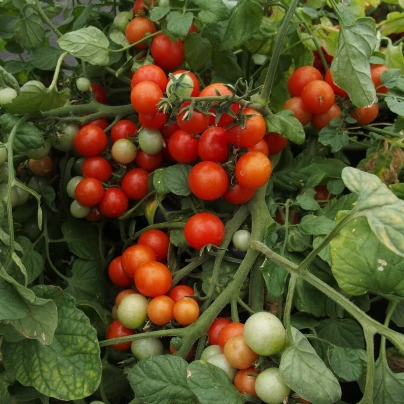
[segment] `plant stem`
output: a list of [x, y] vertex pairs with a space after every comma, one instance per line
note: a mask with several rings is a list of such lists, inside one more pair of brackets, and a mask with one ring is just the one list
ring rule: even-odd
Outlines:
[[363, 396], [361, 400], [358, 404], [365, 404], [373, 402], [374, 377], [375, 368], [374, 357], [374, 332], [367, 330], [369, 329], [364, 329], [364, 333], [366, 344], [367, 360], [367, 364], [366, 383]]
[[133, 239], [137, 239], [141, 234], [148, 230], [153, 229], [183, 229], [186, 223], [182, 222], [164, 222], [162, 223], [158, 223], [150, 225], [138, 231], [134, 234]]
[[288, 340], [291, 341], [293, 340], [291, 332], [291, 323], [290, 318], [291, 312], [293, 305], [293, 299], [296, 285], [297, 277], [297, 276], [294, 272], [291, 276], [289, 283], [288, 290], [285, 307], [283, 320], [286, 331], [287, 332]]
[[35, 4], [41, 17], [55, 33], [59, 38], [60, 36], [61, 38], [62, 34], [56, 27], [48, 17], [43, 10], [39, 0], [35, 0]]
[[57, 87], [57, 82], [59, 74], [63, 60], [68, 54], [68, 52], [64, 52], [59, 58], [57, 62], [57, 63], [53, 77], [51, 84], [49, 87], [49, 90], [54, 89]]
[[249, 305], [253, 312], [263, 311], [263, 306], [265, 291], [265, 284], [263, 275], [260, 268], [261, 268], [264, 259], [262, 257], [258, 257], [253, 266], [250, 272], [249, 291]]
[[391, 137], [396, 137], [400, 138], [404, 137], [399, 133], [396, 133], [382, 129], [376, 128], [372, 126], [368, 125], [362, 125], [361, 128], [365, 129], [372, 132], [377, 133]]
[[201, 265], [210, 258], [208, 257], [210, 256], [204, 255], [194, 260], [184, 267], [178, 271], [173, 279], [171, 287], [172, 286], [173, 287], [178, 284], [179, 281], [190, 273], [195, 269]]

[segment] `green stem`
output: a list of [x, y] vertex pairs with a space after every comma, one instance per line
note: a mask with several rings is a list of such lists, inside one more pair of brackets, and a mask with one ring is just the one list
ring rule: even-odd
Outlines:
[[172, 287], [176, 286], [181, 279], [182, 279], [190, 273], [195, 269], [201, 265], [210, 258], [209, 257], [209, 256], [204, 255], [194, 260], [184, 267], [178, 271], [173, 279], [172, 283]]
[[285, 307], [283, 320], [286, 330], [289, 342], [293, 340], [291, 332], [291, 323], [290, 318], [291, 312], [293, 305], [293, 301], [296, 284], [297, 278], [297, 276], [294, 272], [291, 276], [289, 283], [288, 290]]
[[358, 404], [365, 404], [373, 402], [374, 378], [375, 369], [374, 356], [374, 332], [370, 331], [371, 330], [364, 329], [364, 333], [366, 344], [367, 361], [367, 365], [366, 382], [363, 396], [361, 400]]
[[248, 312], [248, 313], [253, 314], [256, 312], [250, 308], [239, 296], [237, 299], [238, 304]]
[[53, 77], [53, 79], [51, 85], [49, 86], [49, 90], [52, 90], [56, 88], [59, 74], [63, 60], [68, 54], [68, 52], [63, 52], [65, 53], [61, 54], [58, 60]]
[[265, 284], [263, 275], [261, 271], [261, 267], [263, 263], [264, 259], [263, 257], [258, 257], [253, 266], [250, 272], [249, 291], [249, 305], [253, 312], [263, 311], [263, 304], [265, 296]]
[[133, 239], [137, 239], [141, 234], [148, 230], [155, 229], [183, 229], [186, 223], [182, 222], [162, 222], [164, 223], [159, 223], [150, 225], [138, 231], [134, 234]]
[[403, 137], [400, 133], [396, 133], [389, 131], [373, 127], [374, 126], [366, 125], [362, 125], [361, 128], [365, 129], [372, 132], [392, 137], [402, 138]]
[[231, 301], [231, 317], [233, 322], [239, 322], [238, 308], [237, 305], [237, 298], [232, 298]]
[[41, 17], [55, 33], [59, 38], [60, 36], [61, 38], [62, 34], [56, 27], [48, 17], [43, 10], [39, 0], [35, 0], [35, 4]]

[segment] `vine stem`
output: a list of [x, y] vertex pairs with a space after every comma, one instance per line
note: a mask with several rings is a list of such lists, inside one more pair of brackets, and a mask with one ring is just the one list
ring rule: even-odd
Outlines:
[[51, 85], [49, 86], [49, 90], [56, 88], [59, 74], [63, 60], [68, 54], [68, 52], [63, 52], [65, 53], [61, 54], [57, 62]]
[[363, 396], [361, 400], [358, 404], [367, 404], [373, 401], [374, 377], [375, 370], [374, 353], [374, 332], [364, 328], [364, 333], [366, 344], [367, 361], [367, 365], [366, 382]]
[[277, 36], [273, 53], [270, 62], [264, 84], [263, 88], [260, 94], [260, 103], [265, 106], [268, 104], [270, 97], [279, 60], [281, 54], [284, 41], [286, 37], [289, 25], [294, 14], [296, 8], [300, 0], [292, 0], [286, 13], [280, 29]]
[[297, 277], [296, 273], [292, 273], [289, 283], [288, 290], [285, 307], [283, 322], [286, 329], [288, 340], [289, 341], [293, 341], [291, 330], [291, 322], [290, 318], [291, 312], [293, 305], [293, 299], [296, 286]]
[[35, 0], [35, 4], [41, 17], [55, 33], [59, 38], [60, 36], [61, 38], [62, 34], [56, 27], [48, 17], [43, 10], [39, 0]]

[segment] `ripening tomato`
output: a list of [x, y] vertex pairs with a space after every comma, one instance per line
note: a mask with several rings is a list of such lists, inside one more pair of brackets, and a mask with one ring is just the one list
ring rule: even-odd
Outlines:
[[227, 190], [229, 183], [229, 178], [225, 170], [218, 163], [210, 161], [204, 161], [197, 164], [191, 168], [188, 178], [188, 184], [192, 193], [199, 198], [203, 200], [207, 200], [211, 201], [219, 198], [224, 195]]
[[269, 149], [267, 144], [265, 140], [263, 139], [262, 138], [259, 142], [252, 146], [247, 148], [249, 152], [250, 151], [260, 152], [268, 156], [269, 154]]
[[366, 125], [372, 122], [377, 118], [379, 110], [379, 106], [376, 102], [375, 104], [373, 104], [369, 107], [360, 108], [358, 107], [353, 110], [350, 114], [360, 125]]
[[180, 129], [176, 122], [173, 122], [172, 124], [166, 125], [161, 128], [160, 129], [161, 134], [167, 139], [170, 138], [173, 133]]
[[265, 136], [264, 135], [264, 140], [266, 143], [268, 147], [268, 154], [270, 155], [274, 155], [280, 152], [285, 148], [287, 143], [287, 139], [283, 137], [280, 133], [270, 132]]
[[131, 92], [131, 102], [137, 113], [153, 114], [157, 112], [157, 105], [160, 101], [163, 96], [163, 93], [159, 86], [155, 83], [150, 81], [142, 81], [134, 86]]
[[183, 41], [179, 39], [175, 42], [171, 41], [169, 37], [162, 33], [154, 37], [151, 44], [150, 51], [156, 65], [160, 67], [165, 70], [173, 70], [178, 68], [184, 61], [184, 48]]
[[101, 214], [107, 217], [112, 218], [118, 217], [127, 211], [129, 203], [128, 199], [123, 191], [117, 188], [110, 188], [105, 191], [103, 196], [98, 206], [99, 210]]
[[113, 283], [118, 286], [123, 287], [127, 287], [133, 284], [133, 279], [127, 275], [124, 271], [122, 267], [122, 261], [121, 256], [117, 256], [119, 257], [114, 258], [109, 265], [108, 272], [110, 278]]
[[94, 97], [98, 103], [105, 104], [107, 103], [108, 97], [106, 90], [100, 85], [96, 83], [92, 83], [91, 86]]
[[238, 369], [246, 369], [252, 366], [253, 363], [258, 359], [259, 355], [252, 350], [247, 344], [245, 340], [243, 335], [238, 335], [228, 339], [224, 345], [223, 352], [226, 358], [230, 364], [234, 367]]
[[225, 234], [225, 229], [221, 220], [214, 214], [206, 212], [202, 212], [191, 216], [187, 221], [184, 228], [184, 235], [187, 242], [190, 246], [198, 250], [208, 244], [219, 246], [223, 241]]
[[[313, 50], [314, 58], [313, 66], [321, 72], [321, 74], [324, 74], [326, 69], [325, 68], [323, 64], [318, 51], [316, 49], [314, 52]], [[333, 56], [329, 55], [324, 48], [321, 48], [325, 58], [328, 65], [328, 67], [331, 63], [333, 59]]]
[[41, 176], [45, 176], [51, 173], [53, 168], [53, 162], [50, 156], [46, 156], [41, 159], [37, 160], [33, 159], [29, 159], [28, 164], [28, 166], [31, 172], [35, 175]]
[[158, 296], [163, 295], [168, 292], [171, 286], [172, 278], [171, 272], [167, 266], [159, 262], [155, 261], [151, 261], [144, 264], [137, 268], [134, 274], [134, 280], [136, 287], [142, 295], [149, 297], [154, 297]]
[[[179, 127], [184, 131], [190, 134], [197, 134], [203, 132], [207, 127], [209, 123], [209, 116], [204, 114], [196, 109], [193, 109], [191, 118], [189, 118], [190, 114], [189, 110], [180, 113], [176, 116], [176, 120]], [[182, 103], [180, 107], [180, 112], [191, 103], [187, 101]]]
[[177, 70], [173, 72], [173, 76], [174, 75], [187, 72], [187, 75], [192, 79], [193, 83], [193, 88], [192, 92], [190, 96], [192, 97], [196, 97], [199, 95], [200, 91], [200, 86], [199, 81], [195, 74], [190, 71], [184, 70]]
[[191, 324], [197, 320], [199, 316], [200, 310], [199, 305], [197, 301], [189, 297], [184, 297], [175, 302], [173, 310], [174, 319], [180, 324], [184, 326]]
[[99, 156], [95, 156], [93, 157], [88, 157], [84, 159], [82, 167], [82, 173], [84, 177], [95, 178], [102, 182], [108, 182], [112, 175], [112, 169], [111, 165], [108, 160], [103, 157]]
[[312, 115], [305, 107], [301, 98], [302, 97], [293, 97], [286, 101], [283, 108], [284, 110], [286, 109], [291, 110], [296, 118], [303, 126], [307, 124], [311, 121]]
[[231, 185], [223, 196], [226, 201], [232, 204], [239, 205], [247, 203], [248, 201], [252, 199], [255, 194], [256, 190], [243, 187], [238, 183], [234, 183], [236, 184]]
[[231, 338], [236, 336], [239, 335], [243, 335], [244, 328], [244, 324], [237, 322], [231, 322], [231, 323], [222, 328], [219, 333], [218, 338], [218, 344], [221, 348], [223, 351], [226, 342]]
[[[109, 339], [118, 338], [128, 336], [135, 334], [135, 331], [124, 326], [123, 325], [119, 320], [114, 320], [116, 321], [112, 322], [108, 329], [106, 334], [106, 338]], [[117, 344], [112, 344], [111, 347], [116, 350], [121, 351], [125, 351], [130, 349], [131, 345], [131, 341], [127, 342], [125, 342]]]
[[105, 133], [102, 129], [97, 126], [93, 125], [86, 125], [81, 128], [76, 135], [74, 139], [74, 147], [77, 152], [81, 155], [85, 157], [90, 157], [99, 155], [103, 152], [107, 145], [107, 137]]
[[128, 120], [120, 120], [112, 127], [111, 132], [111, 139], [113, 143], [120, 139], [124, 139], [133, 138], [137, 130], [138, 129], [136, 124], [132, 121]]
[[160, 230], [156, 229], [151, 229], [142, 233], [138, 240], [138, 245], [145, 245], [150, 247], [154, 252], [156, 256], [156, 261], [165, 261], [167, 258], [168, 251], [170, 243], [170, 239], [166, 233]]
[[105, 130], [109, 125], [109, 123], [107, 119], [103, 118], [99, 118], [97, 119], [96, 119], [89, 121], [84, 125], [81, 127], [84, 127], [88, 125], [94, 125], [99, 127], [100, 129]]
[[91, 207], [95, 206], [99, 203], [102, 198], [104, 194], [104, 189], [102, 183], [98, 179], [92, 178], [85, 178], [80, 181], [77, 185], [75, 189], [75, 199], [82, 205], [87, 207]]
[[232, 91], [223, 83], [217, 82], [219, 83], [213, 83], [207, 86], [200, 92], [199, 97], [215, 97], [218, 95], [231, 95]]
[[329, 84], [324, 81], [320, 80], [315, 80], [308, 83], [303, 89], [301, 96], [302, 101], [305, 108], [308, 111], [315, 114], [319, 114], [327, 112], [335, 102], [335, 96], [334, 92], [332, 88]]
[[386, 70], [388, 70], [387, 66], [380, 64], [375, 64], [370, 66], [370, 68], [371, 78], [375, 86], [377, 93], [379, 93], [386, 94], [389, 90], [388, 88], [382, 85], [381, 76]]
[[135, 160], [136, 155], [137, 151], [135, 144], [131, 140], [127, 139], [119, 139], [112, 144], [111, 152], [112, 156], [115, 161], [120, 164], [128, 164]]
[[243, 111], [243, 115], [253, 115], [247, 119], [243, 128], [241, 125], [235, 125], [226, 130], [226, 135], [229, 142], [234, 144], [240, 147], [248, 147], [253, 146], [259, 142], [264, 137], [266, 130], [266, 126], [265, 121], [263, 117], [260, 113], [253, 109], [249, 108], [245, 108]]
[[342, 116], [341, 110], [337, 104], [333, 104], [329, 110], [322, 114], [313, 114], [313, 116], [311, 122], [312, 125], [315, 129], [320, 130], [325, 127], [328, 126], [332, 119], [339, 118], [343, 117]]
[[151, 172], [155, 170], [161, 166], [163, 161], [163, 156], [162, 152], [152, 155], [146, 153], [142, 150], [138, 150], [136, 155], [135, 162], [138, 167], [145, 170], [149, 172]]
[[259, 152], [248, 152], [243, 155], [239, 159], [236, 164], [236, 177], [240, 185], [246, 188], [256, 189], [264, 185], [269, 179], [271, 175], [272, 171], [272, 166], [270, 161], [268, 157], [263, 154]]
[[145, 49], [149, 46], [146, 40], [144, 40], [147, 34], [152, 34], [156, 32], [156, 28], [152, 21], [146, 18], [142, 17], [136, 17], [130, 21], [126, 28], [125, 33], [127, 39], [130, 44], [133, 44], [142, 40], [144, 41], [134, 46], [137, 49]]
[[[136, 293], [135, 290], [131, 289], [125, 289], [118, 293], [118, 294], [115, 299], [115, 307], [118, 308], [120, 304], [125, 297], [130, 294], [134, 294]], [[133, 279], [131, 277], [131, 283], [133, 283]]]
[[200, 159], [206, 161], [214, 161], [219, 163], [223, 163], [228, 160], [229, 150], [229, 146], [225, 130], [220, 127], [212, 127], [205, 130], [202, 134], [199, 139], [198, 148], [198, 154]]
[[346, 97], [348, 96], [347, 92], [346, 92], [334, 83], [331, 72], [331, 68], [330, 70], [329, 68], [325, 74], [325, 80], [331, 87], [336, 95], [338, 95], [342, 97]]
[[141, 82], [145, 81], [149, 81], [153, 82], [159, 86], [162, 92], [165, 92], [168, 80], [167, 76], [163, 70], [158, 66], [152, 64], [142, 65], [139, 69], [138, 68], [132, 77], [131, 82], [131, 89]]
[[208, 331], [208, 336], [209, 344], [212, 345], [218, 345], [218, 337], [221, 330], [226, 326], [232, 322], [228, 319], [223, 317], [217, 317], [213, 322], [210, 327]]
[[161, 111], [159, 111], [153, 114], [144, 114], [140, 113], [139, 116], [139, 121], [142, 126], [149, 129], [158, 129], [162, 127], [167, 123], [168, 119], [168, 115]]
[[92, 222], [97, 222], [101, 220], [103, 216], [102, 215], [100, 211], [99, 211], [97, 207], [92, 207], [90, 210], [90, 211], [85, 218], [87, 221]]
[[137, 201], [143, 199], [147, 195], [149, 191], [148, 178], [149, 174], [146, 170], [139, 168], [135, 168], [128, 171], [124, 176], [121, 183], [122, 189], [125, 194], [129, 199]]
[[168, 296], [175, 302], [177, 302], [180, 298], [185, 297], [194, 296], [194, 289], [186, 285], [177, 285], [169, 292]]
[[149, 246], [136, 244], [127, 248], [122, 255], [122, 265], [123, 269], [128, 276], [132, 278], [139, 267], [146, 263], [151, 262], [156, 260], [156, 256], [153, 250]]
[[314, 199], [319, 202], [320, 205], [325, 205], [329, 200], [333, 198], [333, 195], [328, 191], [327, 186], [326, 184], [320, 184], [315, 187], [316, 194], [314, 195]]
[[183, 163], [191, 163], [197, 159], [198, 155], [198, 139], [187, 132], [183, 130], [178, 130], [171, 135], [168, 141], [168, 150], [173, 159], [178, 162]]
[[256, 377], [249, 375], [254, 374], [259, 374], [260, 372], [259, 370], [254, 368], [255, 367], [251, 367], [247, 369], [242, 369], [238, 371], [233, 381], [234, 385], [238, 391], [242, 394], [247, 394], [254, 397], [258, 397], [255, 390], [255, 385]]
[[[133, 11], [134, 15], [144, 15], [146, 6], [144, 0], [135, 0], [133, 8]], [[152, 5], [158, 1], [156, 0], [148, 0], [147, 3], [148, 4]]]
[[287, 83], [289, 92], [292, 97], [300, 96], [302, 92], [304, 87], [310, 82], [316, 80], [322, 80], [322, 75], [320, 71], [315, 68], [311, 66], [301, 66], [293, 72], [289, 78]]
[[173, 320], [173, 310], [175, 302], [168, 296], [164, 295], [160, 295], [155, 297], [150, 301], [148, 306], [147, 313], [149, 320], [154, 324], [162, 326], [167, 324]]

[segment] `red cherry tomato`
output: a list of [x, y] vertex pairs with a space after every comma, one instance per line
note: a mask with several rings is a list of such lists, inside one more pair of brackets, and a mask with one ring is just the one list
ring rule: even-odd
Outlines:
[[364, 125], [368, 124], [372, 122], [377, 118], [379, 110], [379, 105], [376, 103], [368, 107], [360, 108], [358, 107], [353, 110], [350, 114], [360, 125]]
[[304, 106], [306, 110], [312, 113], [318, 114], [327, 112], [335, 102], [335, 95], [333, 90], [329, 84], [324, 81], [320, 80], [315, 80], [308, 83], [303, 89], [301, 96], [302, 101]]
[[104, 189], [102, 183], [98, 179], [92, 178], [85, 178], [80, 181], [77, 185], [75, 189], [75, 198], [80, 204], [84, 206], [91, 207], [95, 206], [99, 203], [102, 198], [104, 194]]
[[234, 183], [236, 184], [231, 185], [224, 195], [224, 199], [228, 202], [232, 204], [239, 205], [247, 203], [248, 201], [252, 199], [255, 194], [256, 190], [243, 187], [238, 183]]
[[86, 125], [79, 130], [76, 135], [74, 139], [74, 147], [76, 151], [80, 154], [85, 157], [90, 157], [99, 155], [103, 152], [107, 145], [107, 137], [104, 131], [97, 126], [93, 125]]
[[325, 74], [325, 80], [331, 87], [336, 95], [338, 95], [342, 97], [347, 97], [348, 95], [345, 91], [336, 85], [333, 80], [331, 72], [331, 68], [330, 70], [329, 68]]
[[135, 271], [134, 275], [134, 279], [136, 287], [142, 295], [149, 297], [154, 297], [163, 295], [168, 292], [170, 288], [172, 280], [172, 276], [169, 268], [165, 265], [159, 262], [155, 261], [151, 261], [142, 265]]
[[123, 269], [127, 275], [133, 279], [135, 272], [144, 264], [156, 260], [156, 256], [153, 250], [149, 246], [136, 244], [127, 248], [122, 255], [122, 265]]
[[148, 81], [142, 81], [133, 88], [131, 92], [131, 102], [137, 113], [153, 114], [157, 112], [157, 105], [160, 101], [163, 96], [163, 93], [160, 88], [156, 83]]
[[[144, 39], [147, 34], [152, 34], [156, 32], [156, 28], [154, 24], [149, 19], [142, 17], [136, 17], [130, 21], [126, 28], [125, 33], [127, 40], [131, 44], [138, 42]], [[148, 43], [145, 41], [135, 45], [135, 49], [145, 49], [148, 47]]]
[[150, 48], [151, 54], [154, 60], [155, 64], [165, 70], [173, 70], [178, 68], [184, 61], [184, 50], [183, 41], [178, 38], [176, 42], [174, 42], [164, 34], [159, 34], [152, 39], [151, 47]]
[[88, 157], [84, 159], [82, 166], [82, 175], [85, 177], [94, 178], [102, 182], [108, 182], [112, 175], [112, 169], [111, 165], [108, 160], [103, 157], [99, 156], [95, 156], [93, 157]]
[[274, 155], [280, 152], [285, 148], [287, 143], [287, 139], [282, 136], [281, 134], [273, 132], [269, 132], [265, 137], [264, 135], [264, 140], [266, 143], [268, 147], [268, 154], [270, 155]]
[[162, 326], [167, 324], [173, 320], [173, 310], [175, 302], [169, 297], [165, 295], [161, 295], [153, 298], [148, 304], [147, 313], [149, 320], [154, 324]]
[[311, 66], [301, 66], [292, 73], [288, 80], [288, 90], [292, 97], [300, 96], [302, 92], [304, 87], [310, 82], [316, 80], [322, 80], [322, 75], [320, 71], [315, 68]]
[[212, 345], [218, 345], [218, 339], [220, 331], [226, 326], [232, 322], [228, 319], [223, 317], [217, 317], [213, 322], [210, 327], [208, 331], [208, 336], [209, 344]]
[[146, 231], [142, 233], [138, 240], [138, 245], [145, 245], [150, 247], [154, 252], [156, 256], [156, 261], [165, 261], [167, 258], [168, 251], [170, 243], [170, 240], [167, 234], [160, 230], [155, 229], [151, 229]]
[[122, 261], [121, 256], [114, 258], [109, 265], [108, 272], [110, 278], [113, 283], [118, 286], [122, 287], [126, 287], [131, 286], [133, 282], [133, 278], [129, 277], [124, 271], [122, 267]]
[[178, 162], [183, 163], [191, 163], [197, 159], [198, 155], [198, 139], [187, 132], [183, 130], [178, 130], [171, 135], [168, 142], [168, 150], [173, 159]]
[[272, 166], [270, 161], [268, 157], [263, 154], [259, 152], [248, 152], [243, 155], [239, 159], [236, 164], [236, 177], [238, 181], [241, 186], [247, 188], [256, 189], [264, 185], [269, 179], [271, 175], [272, 171]]
[[291, 110], [296, 118], [303, 126], [307, 124], [311, 121], [312, 115], [312, 113], [308, 111], [305, 107], [301, 98], [302, 97], [294, 97], [290, 99], [284, 104], [283, 110], [287, 109]]
[[107, 217], [114, 218], [120, 216], [127, 211], [129, 203], [127, 198], [123, 191], [117, 188], [110, 188], [105, 191], [103, 196], [98, 206], [99, 210], [101, 214]]
[[[177, 123], [180, 128], [190, 134], [197, 134], [203, 132], [207, 127], [209, 123], [209, 116], [204, 114], [196, 109], [192, 110], [192, 116], [189, 120], [189, 111], [180, 112], [176, 118]], [[187, 102], [182, 103], [181, 108], [180, 106], [180, 111], [191, 103], [188, 100]]]
[[199, 305], [196, 300], [189, 297], [184, 297], [175, 302], [173, 310], [174, 319], [180, 324], [184, 326], [191, 324], [197, 320], [199, 316], [200, 310]]
[[163, 112], [159, 111], [153, 114], [145, 114], [139, 113], [139, 121], [142, 126], [149, 129], [158, 129], [162, 127], [167, 123], [168, 119], [168, 115]]
[[[144, 0], [135, 0], [133, 8], [133, 11], [134, 15], [144, 15], [146, 7]], [[148, 0], [148, 4], [150, 4], [152, 5], [158, 1], [156, 0]]]
[[268, 156], [269, 154], [269, 149], [267, 144], [265, 140], [263, 139], [261, 139], [258, 143], [252, 146], [247, 148], [249, 152], [250, 151], [260, 152]]
[[370, 71], [372, 80], [375, 86], [377, 93], [381, 93], [385, 94], [390, 90], [386, 87], [382, 85], [381, 76], [384, 71], [388, 70], [387, 66], [380, 64], [370, 65]]
[[[115, 320], [109, 327], [107, 331], [106, 338], [109, 339], [118, 338], [132, 335], [136, 333], [135, 331], [128, 328], [122, 325], [123, 324], [118, 321], [120, 320]], [[130, 349], [131, 345], [131, 341], [128, 341], [130, 342], [126, 342], [117, 344], [112, 344], [111, 347], [116, 350], [121, 351], [125, 351]]]
[[169, 292], [168, 296], [175, 302], [176, 302], [181, 298], [189, 296], [194, 296], [194, 289], [186, 285], [177, 285]]
[[238, 335], [243, 335], [244, 328], [244, 324], [237, 322], [232, 322], [221, 329], [218, 335], [218, 345], [221, 347], [222, 351], [224, 347], [226, 342], [231, 338]]
[[120, 139], [124, 139], [133, 138], [137, 130], [137, 125], [133, 122], [129, 120], [120, 120], [112, 127], [111, 132], [111, 139], [113, 143]]
[[91, 86], [94, 97], [98, 103], [105, 104], [107, 103], [108, 97], [106, 90], [100, 85], [96, 83], [92, 83]]
[[334, 104], [329, 110], [322, 114], [313, 114], [312, 120], [311, 122], [313, 127], [317, 129], [318, 130], [320, 130], [325, 127], [328, 126], [332, 119], [339, 118], [343, 117], [342, 116], [341, 110], [337, 104]]
[[152, 64], [148, 64], [143, 66], [136, 70], [136, 71], [132, 77], [131, 84], [131, 90], [139, 83], [143, 81], [149, 81], [153, 82], [159, 86], [162, 92], [165, 92], [168, 80], [167, 76], [163, 70], [158, 66]]
[[135, 162], [138, 167], [143, 169], [149, 172], [153, 171], [161, 166], [163, 161], [163, 157], [162, 152], [152, 155], [150, 155], [142, 151], [143, 150], [138, 150], [136, 155]]
[[140, 168], [135, 168], [128, 171], [124, 176], [121, 183], [122, 189], [124, 193], [129, 199], [134, 200], [140, 200], [144, 198], [148, 194], [149, 190], [148, 181], [148, 177], [149, 173], [147, 171]]
[[200, 159], [206, 161], [213, 161], [223, 163], [228, 160], [229, 150], [229, 145], [226, 136], [225, 130], [220, 127], [213, 127], [205, 130], [199, 139], [198, 148], [198, 154]]
[[93, 125], [97, 126], [103, 130], [105, 130], [109, 125], [107, 119], [103, 118], [99, 118], [88, 122], [87, 123], [86, 125], [83, 125], [83, 127], [89, 125]]

